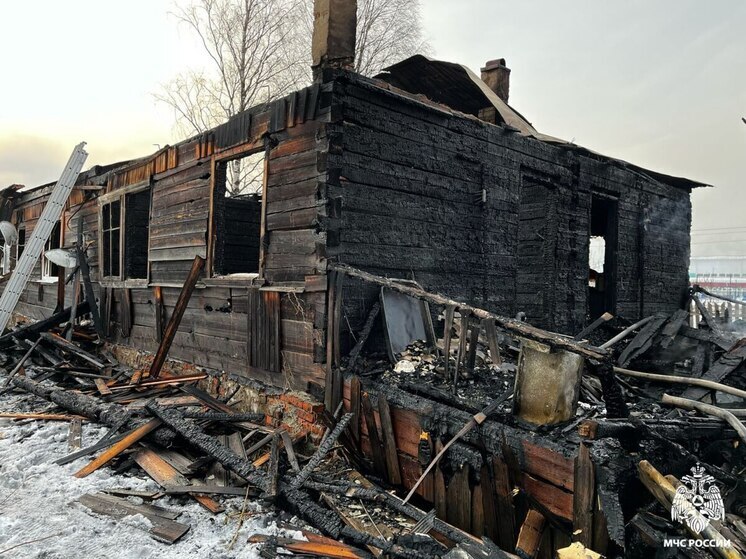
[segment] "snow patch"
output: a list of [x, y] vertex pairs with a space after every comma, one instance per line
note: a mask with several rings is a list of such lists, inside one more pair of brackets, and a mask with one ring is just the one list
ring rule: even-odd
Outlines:
[[[78, 557], [120, 559], [183, 559], [193, 557], [205, 559], [259, 559], [258, 546], [247, 544], [247, 537], [253, 534], [280, 535], [303, 540], [301, 532], [282, 530], [277, 526], [273, 513], [263, 510], [257, 502], [247, 504], [247, 516], [232, 550], [227, 550], [238, 526], [238, 516], [243, 504], [243, 497], [225, 499], [226, 512], [214, 516], [186, 496], [160, 498], [155, 504], [183, 513], [175, 520], [192, 526], [184, 538], [172, 546], [153, 540], [147, 532], [151, 522], [139, 514], [119, 520], [95, 514], [76, 501], [83, 494], [117, 488], [152, 491], [159, 488], [150, 478], [127, 475], [113, 475], [108, 468], [103, 468], [82, 479], [73, 478], [73, 474], [89, 461], [90, 456], [62, 466], [55, 465], [54, 461], [70, 453], [67, 442], [69, 426], [67, 422], [16, 422], [0, 419], [0, 552], [17, 545], [35, 540], [47, 539], [17, 547], [2, 556], [17, 559], [70, 559]], [[27, 397], [7, 395], [0, 399], [0, 410], [17, 412], [28, 408]], [[94, 424], [83, 423], [83, 447], [91, 445], [104, 435], [108, 429]], [[37, 411], [47, 406], [46, 402], [38, 399], [31, 408]]]

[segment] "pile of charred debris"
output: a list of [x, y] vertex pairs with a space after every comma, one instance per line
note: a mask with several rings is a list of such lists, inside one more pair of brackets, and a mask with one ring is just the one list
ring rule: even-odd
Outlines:
[[[148, 370], [135, 370], [117, 362], [89, 322], [60, 313], [50, 320], [20, 327], [0, 337], [3, 366], [1, 390], [28, 394], [33, 402], [49, 401], [33, 413], [2, 414], [6, 420], [69, 420], [71, 445], [78, 440], [82, 421], [94, 421], [110, 428], [99, 442], [56, 459], [57, 465], [85, 459], [75, 477], [84, 477], [105, 466], [120, 474], [142, 471], [162, 488], [156, 492], [127, 491], [83, 495], [79, 501], [94, 513], [119, 518], [139, 513], [151, 521], [151, 536], [172, 545], [189, 530], [174, 511], [158, 506], [159, 497], [181, 495], [220, 515], [225, 499], [258, 500], [301, 517], [305, 540], [252, 535], [245, 543], [263, 543], [262, 556], [450, 558], [515, 557], [600, 557], [594, 546], [608, 556], [647, 557], [665, 551], [667, 557], [741, 557], [746, 550], [746, 495], [743, 488], [746, 405], [746, 345], [739, 335], [709, 315], [694, 291], [691, 298], [701, 314], [700, 328], [691, 328], [688, 310], [652, 316], [630, 325], [605, 314], [574, 338], [548, 333], [555, 345], [582, 351], [551, 351], [536, 339], [536, 330], [515, 320], [498, 331], [493, 320], [475, 320], [459, 306], [407, 284], [379, 279], [381, 297], [341, 370], [358, 392], [318, 418], [327, 427], [323, 437], [288, 432], [263, 413], [242, 413], [231, 405], [232, 393], [219, 400], [199, 387], [207, 373], [175, 374], [164, 369], [169, 333], [178, 329], [178, 312], [168, 327], [162, 346]], [[488, 528], [462, 530], [414, 493], [462, 439], [475, 440], [486, 420], [527, 433], [538, 433], [562, 445], [576, 446], [574, 521], [569, 524], [516, 487], [506, 494], [512, 514], [507, 534], [499, 508], [481, 511], [480, 522], [493, 522], [500, 537], [490, 538]], [[384, 392], [392, 388], [472, 416], [455, 435], [444, 431], [435, 447], [423, 440], [421, 456], [422, 475], [407, 485], [391, 476], [388, 447], [393, 431]], [[583, 516], [584, 499], [602, 502], [607, 540], [577, 527]], [[567, 546], [541, 546], [545, 525], [567, 532]], [[390, 321], [403, 313], [419, 317], [415, 328], [400, 329]], [[665, 540], [691, 540], [721, 544], [666, 547]], [[370, 338], [378, 323], [385, 333], [385, 353]], [[361, 451], [362, 423], [372, 444], [372, 458]], [[374, 420], [368, 394], [378, 390], [379, 421]], [[419, 305], [427, 301], [446, 304], [441, 314]], [[603, 350], [612, 354], [615, 364], [595, 357]]]
[[[685, 557], [740, 557], [746, 550], [745, 442], [746, 346], [741, 333], [708, 312], [701, 300], [702, 290], [693, 287], [685, 309], [695, 309], [697, 329], [688, 310], [650, 316], [633, 324], [605, 313], [576, 336], [560, 336], [505, 320], [496, 331], [490, 314], [407, 285], [339, 267], [350, 276], [381, 285], [381, 297], [349, 358], [348, 369], [354, 372], [349, 401], [365, 417], [367, 393], [377, 392], [387, 407], [418, 409], [411, 397], [421, 400], [423, 435], [418, 457], [425, 472], [410, 488], [407, 500], [417, 492], [435, 505], [439, 517], [451, 517], [452, 497], [472, 500], [464, 521], [472, 533], [493, 535], [500, 547], [524, 557], [592, 557], [595, 549], [608, 556], [647, 557], [657, 553]], [[517, 455], [504, 440], [509, 432], [558, 452], [576, 460], [568, 472], [576, 477], [567, 515], [560, 512], [561, 504], [540, 502], [522, 482], [531, 477], [520, 471], [529, 458]], [[450, 492], [448, 476], [456, 481], [459, 463], [443, 468], [446, 490], [439, 497], [437, 488], [418, 491], [435, 461], [470, 460], [469, 453], [478, 454], [470, 472], [481, 472], [481, 494], [485, 493], [484, 476], [492, 489], [501, 481], [490, 460], [496, 446], [501, 456], [494, 461], [510, 469], [507, 506], [481, 504], [468, 489], [458, 496]], [[372, 319], [380, 312], [385, 341], [383, 351], [360, 357], [360, 347], [366, 345]], [[444, 414], [470, 414], [473, 419], [457, 432]], [[406, 332], [388, 319], [408, 313], [406, 323], [422, 323]], [[373, 470], [391, 483], [390, 465], [373, 463]], [[388, 458], [382, 419], [381, 433], [370, 440], [371, 449], [380, 444]], [[502, 428], [502, 443], [483, 425], [486, 419]], [[422, 340], [407, 339], [415, 331], [426, 332]], [[563, 547], [559, 534], [578, 548]], [[601, 521], [588, 519], [594, 506]], [[365, 421], [368, 432], [375, 431], [374, 421]], [[564, 344], [578, 344], [566, 351], [556, 349]], [[363, 396], [355, 396], [358, 382]], [[547, 545], [549, 526], [554, 534]], [[410, 297], [408, 303], [393, 295]], [[403, 430], [400, 420], [393, 428]]]
[[[206, 373], [176, 375], [160, 370], [136, 371], [119, 363], [102, 345], [90, 324], [72, 328], [65, 324], [40, 333], [37, 324], [18, 329], [0, 338], [5, 368], [1, 390], [27, 394], [36, 412], [3, 413], [1, 419], [23, 421], [69, 421], [71, 446], [79, 446], [82, 421], [94, 421], [110, 428], [99, 442], [55, 459], [59, 466], [84, 459], [88, 461], [73, 475], [80, 479], [106, 466], [119, 475], [139, 471], [153, 479], [162, 489], [155, 492], [121, 489], [81, 496], [79, 502], [96, 514], [119, 518], [140, 513], [151, 522], [150, 536], [166, 544], [174, 544], [188, 532], [190, 525], [179, 522], [179, 512], [159, 506], [158, 499], [165, 496], [193, 499], [214, 515], [225, 511], [221, 499], [260, 500], [267, 506], [283, 507], [299, 515], [308, 523], [291, 528], [301, 531], [306, 540], [252, 535], [242, 543], [263, 543], [263, 556], [371, 557], [369, 549], [399, 557], [423, 558], [435, 556], [424, 549], [444, 549], [428, 536], [416, 535], [417, 526], [434, 526], [438, 521], [376, 486], [348, 465], [336, 449], [352, 415], [321, 418], [329, 426], [325, 435], [314, 444], [309, 433], [292, 433], [272, 426], [272, 418], [260, 413], [241, 413], [230, 405], [233, 393], [218, 400], [197, 386]], [[488, 547], [459, 531], [440, 522], [453, 540], [489, 551]], [[408, 540], [401, 532], [411, 532]]]

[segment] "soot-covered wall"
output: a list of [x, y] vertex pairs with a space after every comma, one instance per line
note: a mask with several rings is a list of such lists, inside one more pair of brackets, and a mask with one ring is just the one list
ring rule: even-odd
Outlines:
[[[335, 79], [331, 123], [326, 126], [329, 143], [327, 191], [335, 211], [324, 221], [327, 232], [327, 256], [384, 276], [414, 279], [427, 289], [509, 316], [523, 310], [532, 324], [571, 334], [582, 328], [588, 318], [590, 214], [594, 196], [611, 200], [616, 213], [612, 251], [614, 255], [614, 312], [632, 320], [654, 311], [675, 309], [687, 284], [690, 214], [689, 191], [670, 186], [567, 146], [552, 145], [388, 90], [362, 77], [346, 74]], [[345, 313], [353, 331], [358, 330], [377, 292], [350, 282], [345, 291]]]
[[[517, 190], [506, 169], [492, 163], [498, 148], [490, 143], [488, 126], [475, 119], [456, 119], [446, 111], [436, 110], [373, 86], [364, 79], [351, 77], [336, 81], [334, 88], [334, 120], [327, 128], [330, 143], [328, 197], [338, 199], [339, 215], [328, 221], [327, 254], [353, 266], [386, 276], [414, 279], [425, 288], [493, 310], [512, 313], [515, 278], [515, 231], [517, 223]], [[353, 329], [358, 329], [377, 292], [373, 289], [360, 289], [350, 284], [344, 293], [345, 311]]]

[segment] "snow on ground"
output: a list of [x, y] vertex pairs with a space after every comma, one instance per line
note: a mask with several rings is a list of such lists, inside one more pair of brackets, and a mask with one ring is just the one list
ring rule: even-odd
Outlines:
[[[74, 500], [86, 493], [115, 488], [157, 490], [157, 485], [142, 472], [140, 477], [117, 475], [105, 467], [82, 479], [73, 478], [73, 474], [89, 461], [90, 457], [62, 466], [54, 465], [54, 461], [70, 452], [67, 441], [69, 426], [68, 422], [12, 421], [0, 418], [0, 559], [63, 559], [84, 557], [88, 559], [107, 558], [113, 559], [188, 558], [213, 559], [232, 558], [249, 559], [258, 558], [258, 546], [246, 544], [251, 534], [284, 535], [303, 539], [299, 532], [282, 532], [277, 526], [273, 514], [262, 510], [258, 504], [249, 502], [246, 511], [253, 514], [245, 520], [235, 544], [228, 549], [238, 527], [237, 513], [243, 505], [243, 497], [225, 499], [226, 512], [214, 516], [186, 496], [160, 498], [155, 504], [183, 513], [176, 521], [191, 525], [191, 529], [179, 542], [169, 545], [158, 542], [147, 533], [150, 521], [139, 515], [118, 520], [96, 514]], [[28, 396], [0, 395], [0, 412], [39, 411], [49, 409], [47, 402]], [[83, 447], [94, 444], [107, 430], [96, 424], [83, 423]], [[8, 550], [14, 545], [51, 536], [47, 539]]]

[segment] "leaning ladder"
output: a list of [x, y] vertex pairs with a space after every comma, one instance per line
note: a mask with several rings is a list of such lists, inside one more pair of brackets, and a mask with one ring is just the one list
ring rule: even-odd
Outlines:
[[29, 279], [37, 261], [42, 254], [44, 247], [60, 217], [88, 154], [84, 149], [85, 141], [76, 146], [59, 180], [55, 186], [45, 206], [5, 289], [0, 298], [0, 335], [4, 331]]

